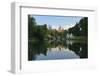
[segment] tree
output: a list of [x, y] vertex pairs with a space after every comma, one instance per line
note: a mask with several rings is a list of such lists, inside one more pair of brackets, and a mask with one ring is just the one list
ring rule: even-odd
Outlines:
[[36, 30], [35, 31], [36, 22], [34, 18], [29, 15], [28, 16], [28, 34], [29, 38], [32, 38], [34, 33]]
[[73, 34], [75, 36], [79, 36], [80, 34], [80, 28], [78, 23], [76, 23], [74, 27], [68, 29], [69, 34]]
[[81, 35], [86, 36], [87, 36], [88, 32], [88, 19], [89, 18], [86, 17], [82, 18], [79, 22], [81, 30]]
[[35, 18], [30, 16], [29, 14], [28, 17], [28, 33], [29, 39], [34, 39], [41, 40], [45, 40], [47, 36], [48, 31], [47, 26], [47, 24], [41, 25], [37, 25]]
[[71, 34], [73, 34], [75, 36], [87, 36], [88, 32], [88, 18], [87, 17], [83, 17], [79, 22], [80, 23], [76, 23], [75, 26], [72, 27], [68, 29], [68, 33]]

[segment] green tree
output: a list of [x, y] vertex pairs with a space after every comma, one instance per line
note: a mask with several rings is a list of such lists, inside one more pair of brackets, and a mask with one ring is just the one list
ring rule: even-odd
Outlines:
[[86, 36], [87, 36], [88, 32], [88, 19], [89, 18], [85, 17], [81, 19], [79, 23], [80, 25], [81, 31], [81, 35]]
[[29, 14], [28, 17], [28, 33], [29, 39], [35, 40], [33, 39], [41, 40], [45, 40], [47, 36], [48, 33], [47, 24], [41, 25], [37, 25], [35, 18], [30, 16]]
[[69, 28], [68, 31], [69, 34], [73, 34], [75, 36], [87, 36], [88, 32], [88, 18], [87, 17], [83, 17], [79, 22], [80, 23], [76, 23], [74, 27]]
[[34, 36], [34, 32], [37, 31], [35, 29], [36, 23], [35, 19], [29, 15], [28, 16], [28, 35], [29, 39], [33, 37]]

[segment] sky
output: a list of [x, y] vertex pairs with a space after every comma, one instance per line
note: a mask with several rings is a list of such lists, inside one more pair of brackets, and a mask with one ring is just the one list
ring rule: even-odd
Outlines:
[[58, 29], [60, 26], [64, 28], [65, 29], [67, 29], [74, 26], [77, 22], [78, 23], [81, 18], [84, 18], [80, 16], [50, 16], [36, 15], [34, 16], [33, 14], [32, 17], [34, 17], [36, 19], [36, 23], [39, 25], [47, 24], [49, 28], [50, 25], [52, 28], [53, 29]]

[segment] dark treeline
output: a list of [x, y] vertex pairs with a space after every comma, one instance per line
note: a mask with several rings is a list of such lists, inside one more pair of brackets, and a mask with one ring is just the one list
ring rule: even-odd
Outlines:
[[76, 23], [74, 27], [68, 29], [68, 31], [71, 35], [71, 33], [75, 36], [87, 36], [88, 32], [88, 19], [89, 18], [85, 17], [83, 18], [78, 22], [80, 23]]
[[30, 41], [31, 39], [34, 40], [34, 39], [37, 40], [44, 40], [46, 38], [47, 34], [48, 31], [47, 26], [46, 24], [40, 26], [39, 24], [38, 26], [34, 18], [29, 15], [28, 16], [28, 37]]
[[28, 17], [28, 36], [29, 40], [37, 41], [41, 40], [39, 41], [47, 40], [58, 41], [62, 41], [68, 39], [68, 35], [78, 36], [79, 37], [78, 40], [80, 37], [84, 37], [82, 38], [80, 39], [84, 39], [85, 36], [86, 38], [88, 34], [88, 18], [87, 17], [83, 17], [79, 22], [80, 23], [76, 23], [74, 27], [70, 28], [67, 30], [63, 30], [60, 28], [59, 27], [60, 31], [55, 29], [50, 28], [52, 27], [47, 28], [47, 24], [42, 25], [38, 25], [36, 22], [35, 18], [30, 16], [29, 14]]

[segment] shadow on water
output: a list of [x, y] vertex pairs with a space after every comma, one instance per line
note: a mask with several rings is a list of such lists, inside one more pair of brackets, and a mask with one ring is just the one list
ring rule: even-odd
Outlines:
[[[87, 43], [86, 42], [82, 42], [78, 41], [78, 42], [74, 40], [67, 40], [65, 41], [60, 42], [54, 41], [29, 41], [28, 44], [28, 59], [29, 61], [36, 60], [45, 60], [60, 59], [74, 59], [78, 57], [80, 58], [88, 58], [88, 52]], [[71, 57], [72, 55], [76, 54], [75, 55], [74, 57]], [[42, 57], [42, 59], [40, 58], [38, 57]], [[69, 57], [65, 56], [68, 55]], [[59, 51], [59, 52], [55, 52], [57, 51]], [[56, 56], [60, 55], [59, 56], [59, 57]], [[60, 53], [61, 51], [61, 55]], [[75, 57], [76, 55], [77, 57]], [[56, 48], [56, 51], [55, 50]], [[73, 51], [73, 54], [72, 53]], [[56, 55], [57, 54], [59, 55]]]

